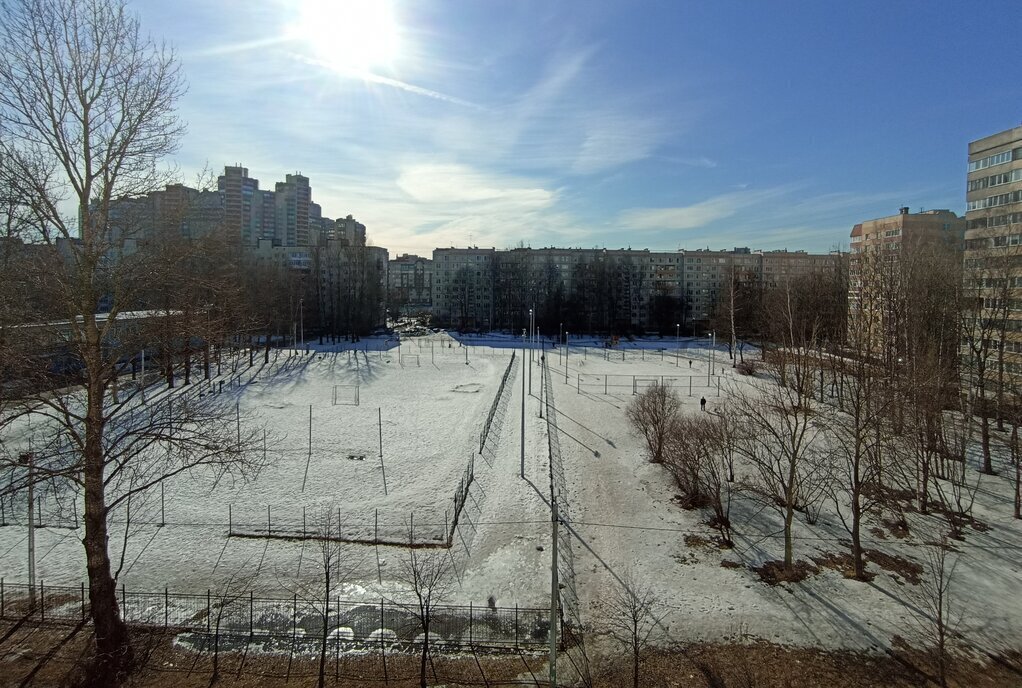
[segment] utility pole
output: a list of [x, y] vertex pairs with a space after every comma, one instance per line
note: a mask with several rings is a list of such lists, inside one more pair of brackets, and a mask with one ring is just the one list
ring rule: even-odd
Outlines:
[[551, 503], [552, 515], [551, 582], [551, 599], [549, 615], [549, 685], [553, 688], [557, 686], [556, 668], [557, 660], [557, 639], [558, 617], [559, 587], [557, 558], [558, 554], [558, 533], [559, 517], [556, 497], [552, 497]]
[[531, 396], [531, 372], [533, 356], [533, 331], [533, 309], [529, 309], [529, 357], [528, 380], [528, 392]]
[[715, 331], [711, 333], [711, 344], [710, 359], [711, 375], [715, 372], [714, 366], [715, 354]]
[[33, 453], [25, 452], [19, 456], [19, 463], [27, 468], [27, 490], [28, 512], [27, 510], [28, 566], [29, 598], [30, 610], [34, 610], [36, 602], [35, 583], [35, 536], [34, 529], [35, 525], [34, 516], [34, 487], [32, 471]]
[[[570, 348], [567, 343], [567, 339], [566, 338], [564, 349], [565, 355], [564, 359], [565, 371], [565, 384], [569, 383], [568, 382], [568, 365], [570, 350]], [[570, 337], [570, 333], [567, 333], [569, 337]]]
[[523, 365], [522, 390], [521, 417], [521, 436], [520, 477], [524, 480], [525, 458], [525, 407], [526, 403], [525, 364], [524, 358], [526, 353], [525, 345], [526, 341], [526, 332], [524, 328], [522, 337], [523, 341], [523, 352], [522, 361]]
[[544, 352], [541, 356], [540, 363], [540, 371], [541, 379], [539, 401], [539, 417], [543, 419], [543, 398], [545, 386], [545, 372], [546, 368], [545, 353], [545, 347], [541, 350]]

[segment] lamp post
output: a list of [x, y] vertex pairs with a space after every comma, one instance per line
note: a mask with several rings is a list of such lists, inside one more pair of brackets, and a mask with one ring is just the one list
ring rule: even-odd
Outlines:
[[714, 365], [715, 355], [715, 331], [711, 333], [711, 343], [710, 360], [711, 374], [715, 373]]
[[522, 342], [523, 340], [523, 367], [522, 390], [521, 417], [521, 435], [520, 472], [520, 477], [524, 480], [525, 458], [525, 408], [526, 404], [525, 373], [524, 361], [526, 340], [526, 331], [523, 327]]
[[533, 357], [533, 352], [532, 347], [533, 341], [533, 317], [534, 311], [530, 307], [529, 312], [529, 357], [528, 380], [528, 392], [531, 396], [531, 372]]
[[676, 368], [679, 364], [680, 348], [680, 323], [676, 325]]
[[[569, 383], [568, 382], [568, 368], [570, 349], [567, 343], [567, 338], [565, 341], [564, 353], [565, 352], [564, 364], [565, 374], [565, 384]], [[570, 333], [565, 332], [566, 335], [570, 336]]]

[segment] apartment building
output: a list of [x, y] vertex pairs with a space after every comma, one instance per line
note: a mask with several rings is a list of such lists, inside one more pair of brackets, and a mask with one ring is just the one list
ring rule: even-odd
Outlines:
[[647, 250], [617, 249], [519, 248], [507, 250], [450, 248], [434, 250], [434, 314], [440, 323], [458, 327], [476, 327], [520, 331], [533, 308], [540, 331], [655, 331], [664, 334], [700, 329], [711, 316], [733, 266], [754, 280], [772, 284], [816, 271], [837, 269], [841, 256], [781, 251], [753, 252], [748, 249], [656, 252]]
[[494, 307], [493, 290], [496, 249], [464, 248], [434, 249], [433, 254], [434, 280], [433, 313], [439, 322], [451, 324], [461, 329], [492, 329], [494, 321]]
[[433, 304], [433, 260], [415, 255], [405, 254], [391, 260], [388, 269], [388, 302], [390, 309], [404, 315], [412, 315], [431, 312]]
[[986, 318], [999, 323], [982, 336], [991, 340], [990, 350], [999, 351], [1003, 343], [1004, 371], [1016, 378], [1022, 375], [1022, 125], [970, 142], [968, 148], [967, 199], [964, 263], [965, 291], [983, 311]]
[[904, 273], [920, 261], [949, 260], [955, 265], [960, 259], [965, 229], [965, 220], [946, 208], [911, 213], [909, 207], [902, 207], [897, 214], [865, 221], [854, 226], [850, 234], [849, 286], [848, 293], [849, 322], [848, 340], [888, 361], [898, 356], [900, 320], [906, 310], [902, 302]]

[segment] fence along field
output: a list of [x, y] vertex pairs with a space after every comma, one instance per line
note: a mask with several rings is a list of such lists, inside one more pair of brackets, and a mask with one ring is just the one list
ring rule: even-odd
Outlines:
[[[265, 650], [316, 653], [322, 640], [323, 611], [329, 607], [328, 638], [332, 652], [405, 651], [421, 643], [422, 626], [413, 608], [380, 598], [374, 603], [363, 601], [353, 602], [332, 596], [328, 606], [323, 599], [293, 595], [289, 597], [264, 597], [248, 591], [226, 596], [210, 590], [194, 595], [165, 590], [142, 592], [121, 588], [118, 599], [124, 619], [133, 624], [187, 633], [180, 641], [202, 650], [214, 634], [238, 642], [221, 645], [221, 650], [240, 649], [250, 643], [259, 643]], [[465, 605], [437, 605], [431, 624], [431, 643], [450, 648], [509, 648], [542, 649], [548, 641], [547, 609]], [[30, 590], [26, 584], [12, 584], [0, 579], [0, 619], [76, 622], [88, 618], [89, 601], [85, 586], [53, 586], [40, 582]]]
[[[277, 460], [252, 482], [224, 482], [211, 488], [201, 477], [179, 476], [131, 507], [131, 526], [154, 526], [168, 529], [211, 526], [229, 536], [314, 537], [316, 519], [327, 509], [339, 514], [344, 539], [399, 545], [443, 546], [450, 543], [458, 508], [464, 503], [482, 430], [512, 352], [465, 353], [456, 348], [436, 346], [434, 364], [408, 365], [410, 352], [401, 366], [397, 350], [375, 357], [366, 352], [296, 352], [266, 366], [226, 365], [223, 378], [230, 381], [220, 393], [219, 379], [200, 383], [204, 391], [234, 395], [241, 414], [252, 413], [269, 427], [266, 452]], [[78, 501], [43, 493], [36, 502], [37, 522], [47, 527], [74, 528], [80, 523]], [[23, 526], [11, 529], [24, 533], [25, 505], [14, 501], [0, 505], [0, 522]], [[150, 552], [138, 565], [159, 566]], [[83, 559], [81, 551], [68, 546], [69, 556]], [[124, 523], [128, 515], [118, 512], [112, 521]], [[46, 429], [36, 420], [35, 433]]]

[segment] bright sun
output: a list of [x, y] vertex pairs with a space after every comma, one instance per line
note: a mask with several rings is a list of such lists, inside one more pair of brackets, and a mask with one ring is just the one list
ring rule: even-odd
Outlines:
[[292, 29], [292, 38], [309, 46], [316, 58], [332, 69], [348, 73], [370, 73], [374, 68], [390, 66], [398, 55], [398, 37], [391, 4], [385, 0], [303, 0], [299, 6], [297, 22]]

